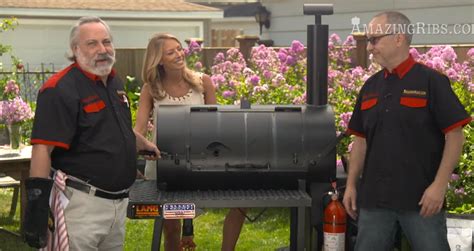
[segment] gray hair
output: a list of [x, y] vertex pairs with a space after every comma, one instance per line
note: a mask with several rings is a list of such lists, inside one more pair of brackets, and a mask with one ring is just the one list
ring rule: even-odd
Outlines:
[[398, 34], [404, 34], [405, 37], [408, 45], [410, 45], [412, 40], [413, 34], [413, 28], [414, 28], [411, 24], [411, 22], [407, 16], [399, 12], [395, 11], [387, 11], [378, 14], [373, 18], [385, 16], [387, 20], [387, 22], [386, 23], [390, 25], [393, 33]]
[[66, 57], [71, 61], [75, 61], [75, 56], [73, 52], [74, 47], [78, 44], [78, 31], [80, 26], [89, 23], [101, 23], [106, 29], [112, 41], [113, 41], [112, 35], [110, 29], [110, 28], [101, 18], [94, 16], [84, 16], [86, 17], [81, 17], [71, 29], [70, 32], [69, 40], [70, 46], [69, 50], [67, 53]]

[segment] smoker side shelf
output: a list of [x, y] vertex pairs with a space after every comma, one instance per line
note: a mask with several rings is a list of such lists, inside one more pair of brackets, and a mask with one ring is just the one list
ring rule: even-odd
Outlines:
[[194, 203], [197, 207], [206, 208], [224, 208], [247, 207], [311, 207], [311, 198], [305, 191], [297, 190], [210, 190], [202, 191], [198, 190], [188, 191], [158, 191], [156, 181], [152, 180], [137, 180], [131, 188], [129, 200], [129, 206], [136, 204], [146, 204], [183, 203]]
[[[141, 217], [134, 217], [133, 212], [133, 208], [142, 205], [157, 205], [150, 207], [152, 212], [158, 212], [157, 206], [167, 203], [193, 203], [200, 208], [235, 208], [246, 207], [250, 208], [263, 207], [289, 207], [297, 209], [297, 217], [294, 231], [296, 236], [294, 250], [305, 250], [306, 240], [309, 239], [308, 233], [310, 233], [309, 226], [309, 210], [312, 201], [310, 196], [305, 191], [299, 190], [226, 190], [184, 191], [158, 191], [156, 181], [152, 180], [137, 180], [130, 189], [127, 216], [132, 219], [138, 219]], [[161, 234], [163, 223], [163, 219], [155, 218], [154, 229], [152, 244], [152, 250], [160, 250]], [[150, 217], [145, 217], [142, 219], [150, 219]]]

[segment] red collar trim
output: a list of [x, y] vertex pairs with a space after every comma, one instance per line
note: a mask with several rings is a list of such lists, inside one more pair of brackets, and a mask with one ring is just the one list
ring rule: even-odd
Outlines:
[[[101, 80], [101, 77], [92, 73], [89, 72], [81, 68], [77, 62], [76, 62], [71, 66], [76, 67], [87, 77], [93, 81], [97, 81]], [[108, 76], [108, 78], [114, 77], [116, 73], [115, 69], [112, 69], [112, 70]]]
[[391, 73], [386, 69], [384, 71], [384, 78], [387, 78], [389, 74], [397, 74], [400, 79], [402, 79], [408, 72], [416, 63], [416, 62], [410, 54], [409, 57], [395, 68]]

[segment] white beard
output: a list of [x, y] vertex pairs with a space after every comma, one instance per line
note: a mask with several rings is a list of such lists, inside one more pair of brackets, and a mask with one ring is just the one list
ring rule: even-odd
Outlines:
[[103, 65], [96, 66], [95, 61], [102, 56], [99, 56], [99, 55], [92, 59], [88, 60], [79, 49], [77, 53], [76, 59], [81, 67], [82, 67], [87, 71], [94, 74], [102, 77], [106, 76], [110, 73], [115, 62], [115, 54], [114, 52], [111, 56], [110, 54], [106, 54], [107, 60], [107, 64]]

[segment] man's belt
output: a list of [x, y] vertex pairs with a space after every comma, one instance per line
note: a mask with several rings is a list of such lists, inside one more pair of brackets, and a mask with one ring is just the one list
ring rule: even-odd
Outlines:
[[119, 199], [128, 198], [129, 194], [127, 190], [127, 192], [123, 192], [115, 193], [97, 189], [96, 187], [76, 181], [72, 179], [67, 179], [66, 182], [66, 186], [68, 186], [83, 192], [99, 197], [107, 199], [114, 199], [112, 200]]

